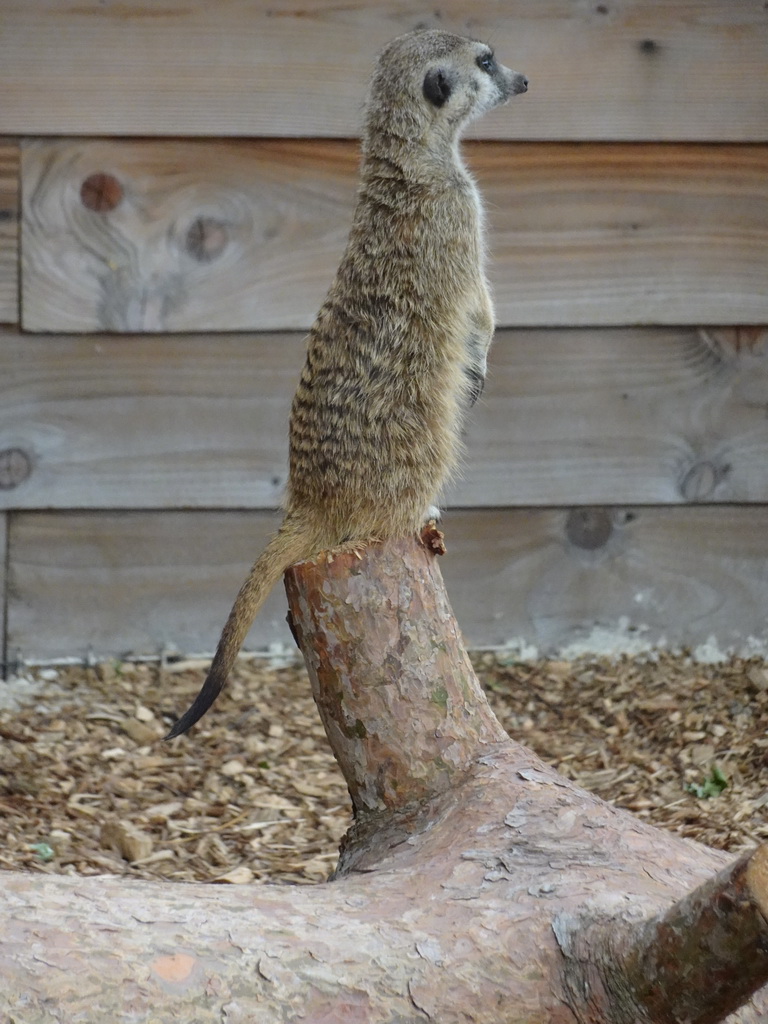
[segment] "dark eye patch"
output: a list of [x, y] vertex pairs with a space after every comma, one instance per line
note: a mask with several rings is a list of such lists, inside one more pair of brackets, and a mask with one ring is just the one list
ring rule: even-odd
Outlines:
[[477, 66], [486, 73], [491, 74], [496, 70], [496, 62], [493, 53], [486, 53], [478, 56], [476, 60]]
[[452, 91], [452, 83], [449, 78], [442, 69], [434, 69], [427, 72], [423, 84], [423, 91], [425, 98], [438, 108], [443, 106], [450, 98]]

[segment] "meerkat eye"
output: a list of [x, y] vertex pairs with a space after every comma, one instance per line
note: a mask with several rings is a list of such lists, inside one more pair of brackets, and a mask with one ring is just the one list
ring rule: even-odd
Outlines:
[[487, 53], [478, 56], [476, 62], [479, 68], [489, 74], [494, 72], [496, 65], [493, 53]]

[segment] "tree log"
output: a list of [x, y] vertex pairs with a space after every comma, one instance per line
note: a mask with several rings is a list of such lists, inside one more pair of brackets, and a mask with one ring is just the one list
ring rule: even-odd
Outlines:
[[661, 1022], [755, 1024], [768, 1018], [768, 955], [765, 848], [731, 866], [722, 854], [650, 826], [577, 787], [505, 735], [489, 710], [461, 642], [434, 556], [413, 539], [322, 556], [289, 570], [287, 584], [291, 615], [327, 734], [348, 782], [355, 814], [333, 881], [315, 887], [130, 884], [118, 879], [5, 874], [0, 899], [0, 1020], [23, 1024], [115, 1021], [340, 1024], [417, 1024], [619, 1024]]

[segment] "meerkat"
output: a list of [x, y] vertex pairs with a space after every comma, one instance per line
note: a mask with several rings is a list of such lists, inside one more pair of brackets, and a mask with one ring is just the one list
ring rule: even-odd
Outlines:
[[358, 200], [347, 246], [331, 288], [310, 331], [305, 363], [291, 408], [289, 476], [282, 525], [253, 566], [236, 598], [207, 677], [196, 699], [171, 729], [168, 739], [184, 733], [207, 711], [223, 687], [258, 609], [287, 567], [329, 548], [374, 538], [381, 540], [416, 533], [436, 512], [434, 502], [458, 462], [463, 412], [479, 397], [485, 379], [487, 353], [494, 330], [494, 313], [484, 268], [483, 210], [477, 188], [457, 148], [460, 134], [469, 122], [528, 89], [526, 76], [498, 64], [488, 44], [441, 31], [420, 29], [395, 39], [378, 55], [366, 106]]

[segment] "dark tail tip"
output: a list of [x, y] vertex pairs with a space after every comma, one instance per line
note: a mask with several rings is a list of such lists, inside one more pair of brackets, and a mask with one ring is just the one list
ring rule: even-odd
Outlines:
[[226, 680], [226, 675], [222, 676], [213, 665], [202, 687], [192, 704], [176, 722], [165, 737], [166, 741], [186, 733], [209, 709], [220, 693]]

